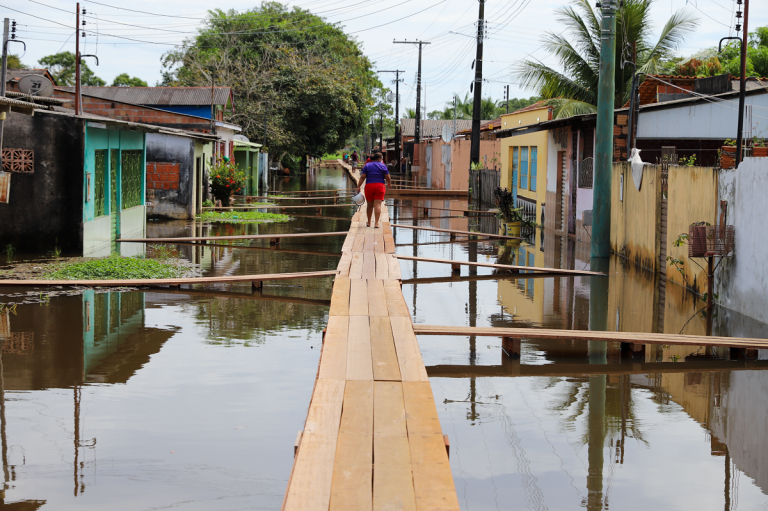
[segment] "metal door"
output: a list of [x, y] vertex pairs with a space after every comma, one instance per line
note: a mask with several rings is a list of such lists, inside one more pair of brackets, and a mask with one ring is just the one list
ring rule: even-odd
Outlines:
[[426, 184], [427, 188], [432, 186], [432, 149], [433, 149], [431, 145], [427, 145], [426, 148], [426, 157], [425, 155], [427, 169]]

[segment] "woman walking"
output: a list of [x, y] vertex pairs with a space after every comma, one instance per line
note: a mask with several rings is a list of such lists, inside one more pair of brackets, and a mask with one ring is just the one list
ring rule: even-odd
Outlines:
[[358, 194], [364, 183], [368, 182], [365, 187], [365, 195], [367, 203], [367, 226], [370, 227], [372, 214], [375, 214], [375, 228], [380, 228], [379, 224], [381, 213], [381, 206], [385, 196], [387, 186], [391, 186], [391, 178], [387, 166], [382, 163], [382, 154], [377, 152], [373, 156], [372, 161], [364, 166], [361, 172], [361, 179], [357, 190]]

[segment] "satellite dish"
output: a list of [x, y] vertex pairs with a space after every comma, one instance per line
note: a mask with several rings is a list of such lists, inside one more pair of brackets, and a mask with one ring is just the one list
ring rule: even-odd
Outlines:
[[453, 138], [453, 133], [449, 125], [448, 126], [447, 124], [443, 126], [442, 131], [442, 140], [446, 143], [450, 143]]
[[52, 82], [42, 75], [26, 75], [21, 78], [18, 83], [19, 90], [24, 94], [40, 97], [49, 97], [53, 94], [54, 90]]

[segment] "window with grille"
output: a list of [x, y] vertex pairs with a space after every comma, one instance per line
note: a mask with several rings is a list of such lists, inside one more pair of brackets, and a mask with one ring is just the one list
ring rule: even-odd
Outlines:
[[530, 147], [530, 191], [536, 191], [537, 183], [537, 147]]
[[520, 188], [527, 190], [528, 188], [528, 147], [521, 147], [520, 151], [521, 155], [520, 160], [520, 176], [521, 174], [520, 183]]
[[518, 165], [519, 151], [519, 147], [513, 147], [512, 154], [512, 186], [517, 188], [518, 184], [518, 171], [519, 163]]
[[593, 188], [593, 157], [583, 159], [579, 167], [578, 186], [580, 188], [586, 188], [590, 189]]
[[107, 214], [105, 195], [106, 193], [105, 178], [107, 171], [107, 150], [95, 150], [95, 157], [95, 217], [102, 216]]
[[142, 202], [142, 150], [130, 150], [128, 151], [122, 151], [121, 160], [121, 169], [122, 177], [121, 181], [122, 189], [122, 209], [128, 209], [140, 205]]

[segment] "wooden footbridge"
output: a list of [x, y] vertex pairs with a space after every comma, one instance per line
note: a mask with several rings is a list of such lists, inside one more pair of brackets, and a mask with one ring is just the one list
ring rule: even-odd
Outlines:
[[344, 244], [332, 295], [329, 316], [317, 378], [304, 429], [297, 440], [296, 456], [283, 506], [284, 510], [459, 510], [445, 442], [439, 422], [436, 407], [407, 306], [401, 291], [399, 262], [394, 256], [394, 242], [387, 212], [384, 207], [381, 228], [366, 227], [361, 213], [356, 213]]

